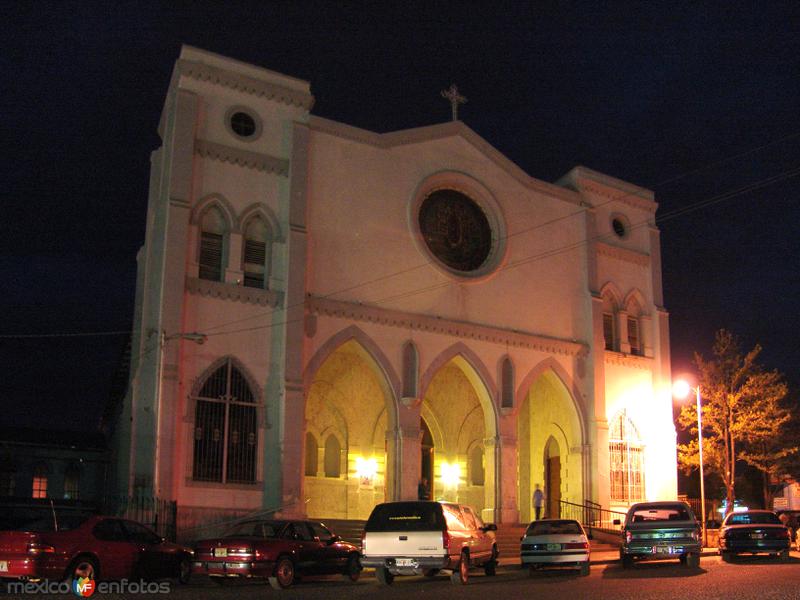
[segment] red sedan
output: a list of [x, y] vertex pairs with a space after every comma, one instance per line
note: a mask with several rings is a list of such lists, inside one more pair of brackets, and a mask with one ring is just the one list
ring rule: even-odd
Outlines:
[[321, 523], [310, 521], [276, 520], [249, 520], [236, 525], [222, 537], [200, 541], [195, 544], [194, 572], [208, 575], [220, 583], [232, 578], [263, 577], [275, 588], [286, 588], [292, 585], [298, 574], [320, 575], [340, 573], [353, 582], [358, 580], [361, 569], [358, 548], [335, 535]]
[[76, 579], [80, 577], [109, 580], [175, 578], [182, 583], [186, 583], [191, 573], [191, 550], [165, 540], [143, 525], [121, 518], [97, 516], [71, 516], [57, 520], [45, 518], [25, 524], [13, 531], [0, 531], [0, 578], [26, 581], [46, 579], [57, 580]]

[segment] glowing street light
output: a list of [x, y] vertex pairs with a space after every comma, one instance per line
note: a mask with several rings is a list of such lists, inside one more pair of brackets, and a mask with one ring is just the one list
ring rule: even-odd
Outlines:
[[694, 391], [696, 394], [696, 404], [698, 428], [699, 460], [700, 491], [701, 501], [701, 522], [703, 545], [707, 545], [706, 515], [705, 506], [704, 477], [702, 430], [701, 394], [699, 384], [694, 388], [685, 380], [676, 380], [673, 386], [673, 395], [679, 399], [684, 399], [688, 397], [690, 392]]

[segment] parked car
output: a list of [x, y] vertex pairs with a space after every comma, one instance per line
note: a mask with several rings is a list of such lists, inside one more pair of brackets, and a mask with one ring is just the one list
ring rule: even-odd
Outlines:
[[791, 533], [788, 527], [783, 524], [775, 512], [764, 510], [751, 510], [743, 512], [735, 512], [727, 515], [719, 532], [718, 547], [723, 560], [727, 562], [738, 553], [767, 553], [777, 557], [782, 561], [788, 561], [791, 542]]
[[[622, 545], [620, 549], [620, 558], [623, 568], [629, 568], [636, 560], [678, 558], [681, 563], [691, 568], [699, 567], [700, 552], [702, 548], [701, 537], [701, 528], [688, 504], [676, 501], [638, 503], [631, 506], [627, 513], [622, 531]], [[617, 519], [614, 524], [620, 524]]]
[[235, 525], [220, 537], [198, 541], [195, 545], [195, 561], [193, 565], [195, 572], [208, 575], [219, 583], [235, 578], [261, 577], [267, 579], [272, 587], [278, 589], [288, 588], [295, 582], [297, 575], [341, 574], [351, 581], [357, 581], [361, 571], [358, 547], [343, 540], [322, 523], [315, 521], [285, 520], [248, 520]]
[[375, 568], [376, 577], [382, 585], [390, 585], [396, 575], [422, 574], [431, 577], [443, 571], [449, 572], [453, 583], [467, 584], [470, 568], [483, 568], [487, 576], [495, 575], [499, 552], [495, 540], [496, 524], [485, 525], [469, 506], [446, 502], [416, 501], [402, 501], [379, 504], [373, 510], [366, 524], [362, 538], [362, 566]]
[[590, 555], [589, 538], [581, 525], [578, 521], [569, 519], [544, 519], [531, 522], [521, 540], [521, 564], [530, 568], [531, 572], [544, 566], [568, 566], [578, 568], [582, 576], [588, 576], [590, 572]]
[[180, 583], [188, 582], [191, 572], [191, 549], [169, 542], [145, 526], [130, 520], [113, 517], [79, 515], [59, 518], [54, 517], [42, 518], [17, 525], [14, 529], [0, 532], [0, 578], [26, 581], [45, 579], [60, 580], [84, 577], [107, 580], [176, 578]]

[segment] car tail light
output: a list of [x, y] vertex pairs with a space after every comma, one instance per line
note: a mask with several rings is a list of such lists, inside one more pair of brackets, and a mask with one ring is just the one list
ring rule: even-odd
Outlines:
[[628, 530], [628, 531], [625, 532], [625, 538], [627, 544], [631, 543], [632, 539], [632, 532]]
[[586, 549], [590, 548], [588, 542], [581, 542], [577, 543], [567, 543], [564, 545], [565, 549]]
[[28, 544], [27, 552], [30, 554], [35, 554], [54, 553], [55, 551], [54, 547], [46, 544], [32, 542]]
[[450, 546], [450, 537], [449, 533], [446, 529], [442, 534], [442, 541], [443, 549], [448, 550], [449, 550]]

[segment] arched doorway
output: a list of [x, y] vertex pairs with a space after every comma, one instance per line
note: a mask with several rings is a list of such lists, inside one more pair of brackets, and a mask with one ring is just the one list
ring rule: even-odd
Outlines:
[[307, 515], [316, 518], [366, 519], [375, 505], [392, 498], [393, 474], [391, 467], [395, 440], [388, 433], [394, 426], [393, 400], [386, 379], [375, 360], [357, 340], [351, 338], [334, 350], [321, 364], [311, 379], [305, 408], [306, 428], [306, 448], [317, 448], [317, 457], [306, 456], [304, 494]]
[[578, 411], [571, 395], [561, 379], [550, 367], [534, 377], [522, 402], [517, 417], [518, 453], [518, 497], [521, 522], [528, 522], [533, 519], [532, 494], [537, 483], [545, 492], [545, 514], [552, 517], [558, 517], [561, 500], [583, 503], [583, 431]]
[[495, 461], [493, 452], [484, 452], [484, 441], [496, 437], [496, 415], [486, 386], [476, 370], [462, 355], [458, 354], [440, 366], [424, 380], [428, 382], [424, 389], [421, 409], [424, 423], [431, 435], [435, 451], [433, 455], [433, 479], [431, 485], [433, 498], [459, 502], [470, 505], [488, 521], [495, 521]]
[[421, 478], [424, 479], [427, 487], [427, 497], [419, 499], [433, 499], [432, 491], [432, 487], [434, 479], [434, 464], [435, 460], [434, 453], [434, 444], [431, 432], [424, 418], [420, 418], [421, 442]]
[[544, 491], [546, 502], [545, 516], [548, 518], [560, 518], [561, 486], [561, 460], [558, 444], [554, 438], [550, 437], [545, 447], [544, 456], [544, 478], [545, 482]]

